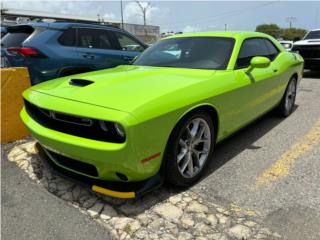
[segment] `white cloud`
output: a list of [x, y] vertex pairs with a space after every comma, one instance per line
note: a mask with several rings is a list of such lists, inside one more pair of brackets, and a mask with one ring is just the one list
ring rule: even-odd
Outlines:
[[115, 14], [111, 13], [106, 13], [105, 15], [104, 13], [104, 18], [107, 19], [115, 19], [115, 17], [116, 19]]
[[194, 26], [188, 25], [186, 26], [182, 29], [183, 34], [184, 33], [198, 32], [201, 31], [212, 31], [216, 29], [216, 26], [215, 25], [211, 25], [204, 27]]
[[100, 17], [109, 18], [116, 18], [115, 14], [111, 12], [106, 11], [108, 2], [90, 1], [50, 1], [44, 0], [22, 1], [24, 0], [18, 1], [12, 1], [4, 0], [3, 3], [4, 8], [22, 9], [25, 10], [57, 13], [74, 15], [79, 16], [97, 17], [98, 13]]
[[184, 33], [196, 32], [201, 31], [201, 28], [188, 25], [184, 27], [182, 31]]

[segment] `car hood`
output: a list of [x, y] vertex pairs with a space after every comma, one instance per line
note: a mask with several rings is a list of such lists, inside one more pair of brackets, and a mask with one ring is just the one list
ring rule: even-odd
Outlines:
[[209, 80], [216, 71], [212, 70], [183, 69], [179, 68], [157, 67], [145, 66], [123, 65], [115, 68], [64, 77], [45, 82], [32, 87], [32, 90], [46, 94], [58, 97], [105, 107], [118, 110], [132, 113], [134, 109], [161, 97], [171, 94], [175, 91], [180, 91], [200, 81]]
[[319, 45], [320, 43], [320, 39], [311, 39], [307, 40], [302, 40], [295, 42], [294, 41], [294, 45], [298, 46], [303, 45]]

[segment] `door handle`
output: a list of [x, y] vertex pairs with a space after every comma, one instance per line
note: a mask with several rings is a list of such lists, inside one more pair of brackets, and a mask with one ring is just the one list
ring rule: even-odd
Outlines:
[[87, 59], [94, 59], [94, 57], [95, 56], [91, 55], [84, 54], [83, 57]]
[[122, 58], [124, 59], [122, 60], [128, 61], [128, 62], [133, 60], [135, 58], [126, 56]]

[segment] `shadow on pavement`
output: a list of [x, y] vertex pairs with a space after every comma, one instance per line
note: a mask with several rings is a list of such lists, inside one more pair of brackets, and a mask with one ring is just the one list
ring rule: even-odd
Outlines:
[[320, 70], [318, 71], [311, 71], [305, 70], [303, 76], [303, 78], [319, 78], [320, 80]]
[[[204, 177], [207, 177], [230, 160], [232, 159], [243, 151], [247, 149], [259, 149], [260, 147], [253, 144], [270, 131], [284, 120], [284, 118], [277, 117], [274, 112], [270, 112], [264, 116], [254, 122], [217, 145], [215, 150], [214, 157], [210, 163], [208, 167], [207, 175]], [[296, 104], [294, 112], [298, 107]]]

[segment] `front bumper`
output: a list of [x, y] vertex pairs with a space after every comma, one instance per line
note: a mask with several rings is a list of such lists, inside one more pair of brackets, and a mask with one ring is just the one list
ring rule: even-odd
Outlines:
[[[55, 161], [56, 165], [67, 170], [96, 180], [113, 181], [135, 182], [144, 180], [156, 175], [159, 170], [161, 162], [160, 154], [155, 161], [151, 161], [143, 164], [141, 154], [144, 156], [149, 156], [143, 148], [139, 147], [140, 151], [137, 151], [135, 144], [129, 144], [129, 142], [138, 142], [128, 138], [125, 143], [112, 143], [88, 139], [67, 134], [46, 128], [37, 122], [29, 116], [25, 109], [22, 109], [20, 116], [26, 126], [30, 131], [33, 136], [40, 144], [53, 153], [64, 157], [64, 162], [73, 160], [83, 166], [78, 168], [70, 167], [70, 165]], [[106, 116], [112, 115], [111, 110], [100, 108], [98, 114]], [[79, 171], [82, 169], [92, 168], [96, 170], [96, 174], [92, 174], [93, 171]], [[92, 108], [89, 104], [87, 108]], [[156, 151], [154, 148], [150, 151]], [[87, 106], [82, 105], [82, 108]], [[125, 178], [122, 177], [124, 174]]]
[[143, 181], [135, 182], [124, 183], [120, 182], [113, 182], [94, 179], [83, 176], [76, 173], [68, 170], [56, 164], [56, 162], [52, 155], [44, 148], [37, 142], [36, 148], [41, 157], [45, 160], [46, 165], [50, 167], [53, 170], [59, 175], [72, 181], [76, 181], [77, 183], [89, 188], [93, 191], [101, 194], [113, 197], [120, 198], [138, 198], [151, 191], [159, 187], [163, 184], [163, 178], [159, 173], [150, 178]]

